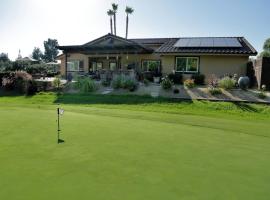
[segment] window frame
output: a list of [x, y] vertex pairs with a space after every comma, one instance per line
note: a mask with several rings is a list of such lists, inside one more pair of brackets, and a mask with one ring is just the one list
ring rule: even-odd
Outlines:
[[152, 72], [153, 71], [149, 71], [149, 65], [148, 63], [147, 70], [145, 71], [144, 68], [143, 63], [146, 62], [152, 61], [159, 62], [159, 72], [161, 72], [161, 68], [162, 64], [161, 59], [142, 59], [141, 62], [141, 68], [142, 72], [148, 72]]
[[[175, 72], [179, 73], [190, 74], [195, 74], [200, 72], [200, 57], [198, 56], [176, 56], [175, 59]], [[196, 58], [198, 60], [197, 65], [197, 70], [195, 71], [187, 71], [188, 61], [189, 58], [194, 58], [192, 59]], [[177, 58], [186, 58], [186, 62], [185, 71], [178, 71], [177, 68]]]
[[[114, 71], [118, 69], [117, 61], [109, 61], [109, 70], [112, 71]], [[115, 69], [113, 70], [111, 68], [111, 64], [115, 64]]]
[[[67, 72], [83, 72], [84, 70], [84, 60], [70, 59], [72, 60], [68, 60], [67, 63], [67, 70], [66, 68]], [[68, 64], [70, 63], [74, 62], [72, 63], [77, 62], [78, 66], [78, 70], [69, 70], [68, 67], [69, 69]], [[82, 67], [81, 65], [82, 62]]]

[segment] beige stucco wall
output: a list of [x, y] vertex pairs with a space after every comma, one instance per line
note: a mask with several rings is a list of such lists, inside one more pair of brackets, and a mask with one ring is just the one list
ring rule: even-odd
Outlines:
[[[218, 77], [223, 76], [226, 74], [235, 75], [233, 74], [241, 75], [245, 75], [246, 71], [246, 65], [248, 61], [248, 56], [240, 56], [230, 55], [226, 56], [222, 55], [199, 55], [200, 59], [200, 70], [199, 68], [200, 73], [205, 75], [207, 78], [214, 74]], [[122, 69], [126, 69], [127, 64], [136, 63], [141, 67], [141, 63], [143, 59], [154, 59], [161, 60], [162, 68], [162, 73], [167, 74], [171, 73], [175, 68], [175, 59], [176, 55], [168, 55], [148, 54], [132, 54], [128, 55], [128, 59], [126, 54], [121, 55], [121, 63]], [[97, 57], [96, 55], [94, 56], [79, 54], [68, 54], [68, 60], [84, 60], [84, 68], [85, 72], [88, 72], [89, 62], [89, 57]], [[65, 76], [65, 57], [64, 55], [59, 58], [61, 61], [61, 74]], [[103, 59], [103, 65], [105, 69], [108, 69], [109, 63], [110, 60]], [[110, 55], [110, 57], [117, 56], [115, 55]], [[107, 56], [103, 55], [103, 58]]]

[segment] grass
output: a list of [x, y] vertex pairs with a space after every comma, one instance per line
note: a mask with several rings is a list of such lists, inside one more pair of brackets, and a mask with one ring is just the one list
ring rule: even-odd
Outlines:
[[[30, 97], [18, 96], [0, 97], [0, 139], [0, 199], [67, 199], [126, 199], [130, 200], [141, 199], [185, 199], [190, 200], [204, 199], [209, 200], [224, 199], [268, 199], [269, 195], [270, 165], [270, 132], [270, 111], [268, 105], [198, 102], [176, 102], [162, 98], [154, 99], [150, 97], [126, 96], [78, 95], [56, 95], [52, 93], [43, 93]], [[66, 110], [65, 114], [61, 118], [63, 144], [56, 145], [56, 108], [58, 104]]]

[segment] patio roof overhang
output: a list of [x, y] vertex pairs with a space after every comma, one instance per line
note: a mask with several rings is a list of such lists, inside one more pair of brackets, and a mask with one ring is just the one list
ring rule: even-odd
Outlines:
[[109, 34], [102, 37], [92, 41], [83, 45], [62, 46], [58, 46], [58, 49], [63, 50], [65, 54], [66, 53], [72, 53], [93, 54], [117, 54], [121, 53], [138, 54], [153, 53], [154, 50], [150, 48], [144, 46], [140, 44], [130, 40], [126, 39], [110, 34]]

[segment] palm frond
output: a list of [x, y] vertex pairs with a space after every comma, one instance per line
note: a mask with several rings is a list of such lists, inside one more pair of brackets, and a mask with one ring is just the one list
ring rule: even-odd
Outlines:
[[134, 11], [135, 10], [131, 7], [126, 6], [125, 12], [128, 14], [132, 14]]

